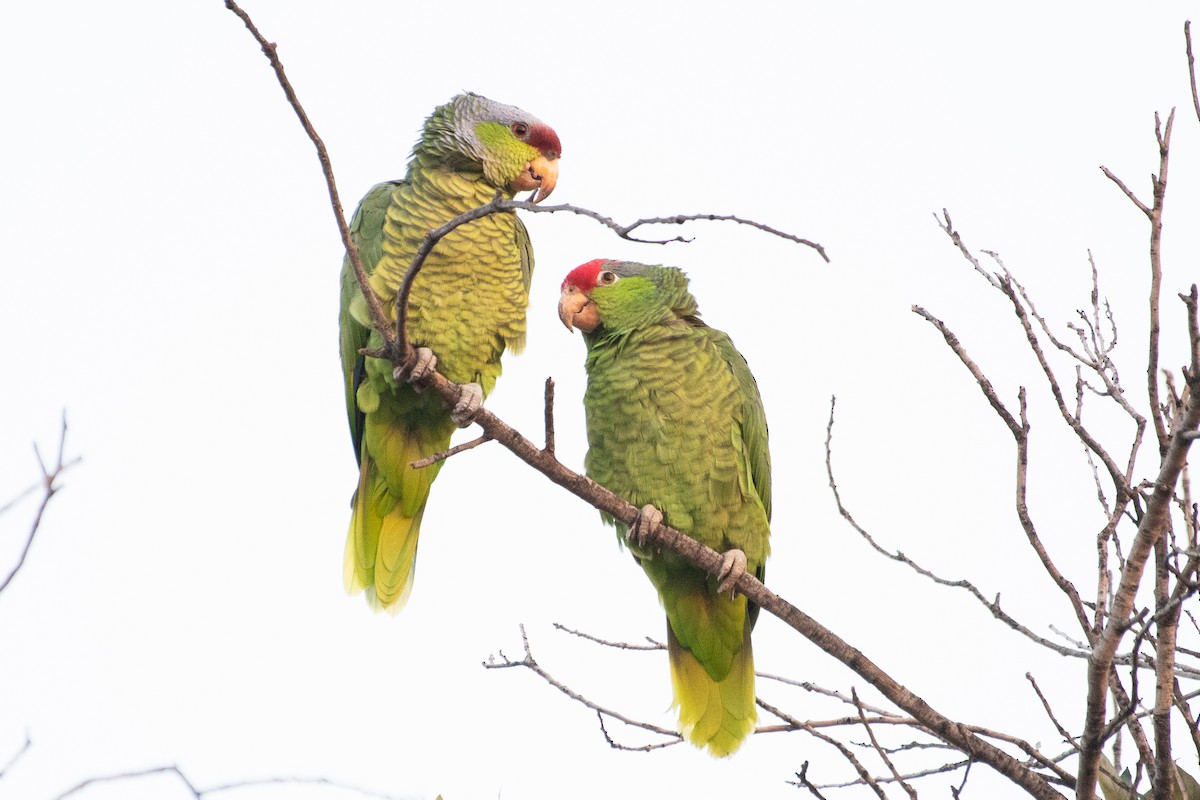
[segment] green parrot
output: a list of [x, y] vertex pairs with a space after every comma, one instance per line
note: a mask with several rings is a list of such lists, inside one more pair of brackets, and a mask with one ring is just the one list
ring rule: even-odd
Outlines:
[[[606, 516], [651, 580], [666, 611], [669, 663], [681, 733], [691, 742], [717, 756], [731, 755], [754, 728], [756, 717], [751, 631], [759, 610], [731, 588], [747, 569], [762, 580], [769, 549], [771, 494], [767, 423], [757, 386], [747, 364], [726, 334], [702, 323], [685, 274], [676, 268], [596, 259], [571, 270], [562, 285], [558, 314], [568, 329], [581, 329], [587, 346], [585, 408], [589, 448], [584, 462], [589, 477], [643, 510], [632, 530]], [[670, 552], [644, 548], [646, 534], [663, 521], [723, 554], [721, 579], [714, 578]]]
[[[514, 213], [498, 213], [459, 227], [438, 242], [412, 285], [407, 328], [418, 357], [408, 370], [394, 368], [387, 360], [362, 357], [360, 348], [382, 346], [382, 337], [373, 329], [364, 299], [347, 256], [341, 276], [340, 348], [351, 437], [360, 470], [346, 545], [344, 580], [349, 593], [364, 591], [371, 607], [398, 612], [411, 592], [420, 524], [432, 483], [442, 464], [414, 470], [409, 463], [446, 449], [456, 426], [468, 424], [501, 373], [500, 355], [507, 349], [518, 351], [523, 347], [533, 255], [526, 229]], [[426, 233], [462, 213], [491, 201], [498, 191], [510, 198], [518, 191], [533, 191], [535, 203], [549, 195], [556, 185], [561, 144], [555, 130], [523, 110], [465, 92], [435, 109], [425, 122], [420, 140], [414, 146], [405, 179], [375, 185], [358, 205], [350, 229], [373, 288], [394, 321], [397, 291]], [[434, 368], [467, 390], [455, 410], [446, 410], [434, 394], [418, 394], [408, 381]]]

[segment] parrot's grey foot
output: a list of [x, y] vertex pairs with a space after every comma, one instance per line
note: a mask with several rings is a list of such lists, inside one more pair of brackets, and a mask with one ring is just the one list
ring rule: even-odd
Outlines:
[[717, 576], [719, 581], [718, 588], [718, 594], [729, 593], [731, 599], [736, 599], [736, 590], [735, 585], [737, 581], [747, 570], [747, 558], [743, 551], [736, 548], [722, 553], [722, 565]]
[[663, 522], [663, 515], [655, 506], [648, 504], [641, 508], [637, 518], [627, 532], [626, 537], [630, 544], [639, 548], [645, 548], [650, 538], [657, 530]]
[[410, 383], [421, 380], [436, 370], [437, 358], [429, 347], [418, 347], [413, 350], [414, 355], [410, 363], [395, 367], [392, 375], [397, 382], [406, 382]]
[[461, 385], [461, 392], [457, 403], [451, 411], [451, 418], [461, 429], [471, 425], [482, 406], [483, 402], [483, 394], [482, 387], [475, 382]]

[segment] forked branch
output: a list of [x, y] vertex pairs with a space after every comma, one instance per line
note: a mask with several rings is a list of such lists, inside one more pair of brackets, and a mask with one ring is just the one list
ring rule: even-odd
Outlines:
[[16, 562], [0, 583], [0, 593], [6, 589], [24, 565], [49, 503], [61, 487], [57, 482], [62, 473], [79, 462], [80, 458], [65, 459], [65, 445], [67, 430], [67, 422], [65, 413], [63, 414], [56, 460], [48, 464], [35, 444], [34, 449], [42, 474], [41, 480], [31, 486], [0, 508], [0, 514], [7, 513], [19, 500], [41, 489], [42, 496]]

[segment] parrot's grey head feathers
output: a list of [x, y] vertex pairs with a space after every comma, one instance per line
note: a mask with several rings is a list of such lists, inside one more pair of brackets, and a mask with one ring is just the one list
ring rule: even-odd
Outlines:
[[481, 122], [497, 122], [507, 127], [517, 124], [524, 124], [530, 127], [545, 125], [541, 120], [517, 107], [496, 102], [475, 93], [465, 93], [452, 98], [449, 104], [452, 108], [453, 129], [456, 136], [477, 151], [477, 155], [482, 159], [482, 145], [475, 134], [475, 126]]
[[623, 261], [606, 261], [604, 267], [621, 277], [644, 276], [651, 267], [645, 264], [635, 262]]
[[561, 144], [554, 130], [533, 115], [517, 107], [503, 104], [467, 91], [435, 109], [425, 122], [422, 136], [413, 150], [413, 164], [470, 173], [482, 171], [486, 179], [494, 185], [513, 191], [535, 189], [535, 201], [550, 194], [556, 182]]
[[415, 155], [427, 150], [438, 155], [458, 154], [477, 162], [484, 161], [486, 148], [477, 135], [477, 125], [486, 122], [495, 122], [507, 127], [523, 124], [531, 128], [538, 126], [549, 128], [541, 120], [517, 107], [496, 102], [478, 94], [468, 92], [454, 96], [450, 101], [436, 109], [425, 122], [422, 139], [413, 150]]

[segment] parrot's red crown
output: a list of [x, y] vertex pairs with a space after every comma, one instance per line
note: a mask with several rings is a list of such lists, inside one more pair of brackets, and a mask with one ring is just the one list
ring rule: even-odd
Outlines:
[[585, 263], [573, 269], [565, 278], [559, 289], [565, 288], [569, 283], [585, 291], [593, 289], [597, 284], [598, 276], [609, 259], [596, 259]]
[[561, 156], [562, 152], [561, 144], [558, 136], [552, 128], [544, 124], [539, 124], [531, 127], [526, 142], [537, 149], [548, 158], [554, 159]]

